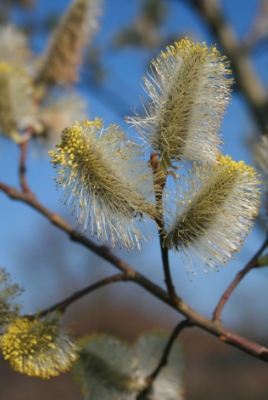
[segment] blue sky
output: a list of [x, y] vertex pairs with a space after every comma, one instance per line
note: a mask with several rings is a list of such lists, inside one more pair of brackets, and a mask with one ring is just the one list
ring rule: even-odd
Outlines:
[[[65, 280], [69, 293], [89, 282], [94, 281], [98, 274], [93, 264], [90, 274], [88, 268], [88, 253], [78, 245], [71, 244], [63, 234], [54, 233], [56, 229], [26, 205], [11, 201], [0, 193], [0, 211], [2, 228], [0, 232], [1, 254], [0, 264], [8, 269], [25, 287], [24, 301], [26, 311], [35, 311], [35, 307], [42, 308], [50, 305], [52, 300], [59, 300], [55, 288], [62, 278], [57, 272], [44, 265], [54, 256], [48, 246], [45, 260], [29, 260], [30, 249], [40, 249], [40, 244], [36, 247], [35, 238], [42, 244], [42, 235], [46, 230], [46, 235], [62, 237], [68, 260], [62, 259], [61, 269], [65, 271]], [[97, 116], [104, 118], [107, 124], [116, 123], [128, 129], [123, 121], [124, 115], [131, 115], [131, 109], [140, 105], [140, 100], [142, 77], [148, 68], [148, 51], [128, 48], [114, 53], [108, 51], [112, 37], [120, 27], [127, 27], [138, 9], [140, 2], [136, 0], [114, 0], [104, 2], [104, 10], [101, 20], [101, 27], [94, 42], [108, 50], [103, 57], [106, 70], [110, 73], [108, 82], [110, 102], [104, 102], [84, 80], [79, 83], [78, 90], [88, 99], [88, 114], [91, 119]], [[243, 248], [229, 264], [207, 275], [200, 271], [197, 276], [189, 278], [178, 256], [171, 255], [171, 268], [178, 294], [199, 311], [209, 316], [221, 294], [236, 274], [256, 251], [264, 239], [264, 234], [255, 226]], [[266, 314], [268, 273], [265, 269], [251, 272], [236, 290], [223, 313], [224, 322], [235, 325], [236, 321], [243, 321], [248, 317], [251, 321], [255, 318], [263, 319]], [[253, 163], [246, 141], [254, 128], [245, 102], [239, 94], [234, 94], [233, 98], [223, 122], [222, 136], [225, 143], [224, 152], [229, 154], [236, 160], [244, 159], [249, 164]], [[55, 190], [55, 182], [51, 179], [55, 174], [47, 158], [44, 154], [40, 159], [30, 156], [28, 160], [28, 180], [33, 190], [46, 206], [66, 216], [75, 226], [75, 220], [68, 216], [68, 210], [57, 201], [61, 194]], [[209, 44], [215, 41], [203, 21], [182, 1], [168, 1], [171, 11], [163, 28], [164, 33], [187, 34], [199, 41], [205, 41]], [[118, 254], [126, 259], [130, 258], [132, 264], [144, 274], [163, 286], [163, 276], [157, 236], [152, 244], [143, 244], [142, 252], [131, 254], [125, 251], [117, 250]], [[227, 16], [238, 36], [242, 39], [247, 31], [258, 2], [254, 0], [223, 0], [223, 4]], [[0, 179], [12, 186], [17, 186], [17, 164], [18, 150], [10, 143], [1, 141]], [[62, 12], [70, 2], [61, 0], [54, 2], [38, 0], [34, 10], [27, 13], [15, 12], [11, 18], [20, 23], [25, 18], [38, 24], [38, 20], [52, 10], [57, 13]], [[261, 52], [253, 61], [255, 68], [267, 84], [267, 52]], [[36, 51], [41, 51], [47, 39], [44, 31], [35, 36], [31, 44]], [[112, 109], [113, 91], [121, 95], [119, 112]], [[113, 272], [113, 268], [94, 258], [95, 264], [103, 266], [103, 274]], [[128, 288], [122, 289], [124, 297], [132, 296]], [[167, 309], [157, 304], [161, 312]], [[28, 256], [29, 265], [23, 265]], [[64, 270], [64, 261], [68, 264]], [[39, 263], [36, 268], [34, 262]], [[69, 283], [73, 279], [74, 285]]]

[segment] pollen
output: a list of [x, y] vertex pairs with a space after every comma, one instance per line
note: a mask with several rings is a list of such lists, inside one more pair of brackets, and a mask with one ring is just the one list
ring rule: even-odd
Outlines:
[[63, 202], [71, 205], [73, 214], [76, 210], [78, 226], [83, 225], [85, 231], [90, 223], [91, 234], [102, 240], [110, 242], [113, 248], [118, 244], [128, 248], [139, 248], [139, 240], [145, 236], [135, 225], [138, 220], [143, 220], [143, 215], [153, 219], [157, 213], [155, 206], [154, 195], [156, 188], [152, 171], [140, 157], [141, 148], [133, 142], [127, 139], [124, 133], [118, 126], [113, 124], [104, 130], [103, 122], [99, 117], [92, 121], [84, 121], [64, 130], [61, 139], [56, 151], [50, 151], [51, 161], [59, 175], [56, 179], [57, 185], [62, 187], [65, 191]]
[[1, 339], [1, 347], [4, 359], [9, 361], [12, 368], [16, 371], [32, 376], [40, 377], [46, 379], [59, 374], [68, 370], [76, 358], [76, 347], [66, 334], [56, 318], [52, 319], [38, 320], [31, 321], [26, 318], [18, 318], [11, 324]]

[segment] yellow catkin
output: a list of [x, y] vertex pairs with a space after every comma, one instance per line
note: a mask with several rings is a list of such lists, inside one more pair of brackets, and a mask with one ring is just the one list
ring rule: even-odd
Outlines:
[[51, 161], [59, 175], [56, 179], [57, 184], [65, 190], [63, 202], [71, 205], [72, 213], [76, 211], [78, 224], [83, 226], [85, 231], [90, 224], [91, 233], [103, 240], [110, 243], [112, 247], [119, 245], [129, 248], [139, 248], [139, 240], [145, 237], [142, 232], [135, 224], [139, 221], [144, 221], [143, 217], [155, 218], [157, 214], [155, 206], [155, 191], [160, 190], [154, 183], [154, 177], [152, 171], [140, 157], [141, 148], [133, 142], [127, 139], [123, 131], [116, 124], [112, 124], [105, 130], [103, 126], [103, 121], [99, 117], [92, 121], [77, 122], [63, 131], [61, 142], [56, 147], [56, 151], [50, 151]]
[[12, 368], [21, 373], [46, 379], [52, 376], [56, 376], [63, 372], [67, 371], [76, 358], [76, 348], [64, 331], [57, 318], [31, 321], [26, 318], [19, 318], [12, 322], [4, 334], [1, 339], [1, 349], [5, 360], [9, 361]]

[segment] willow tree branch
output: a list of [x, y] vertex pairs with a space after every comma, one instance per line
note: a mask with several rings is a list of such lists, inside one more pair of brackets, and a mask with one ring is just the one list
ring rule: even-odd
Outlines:
[[21, 201], [27, 204], [42, 214], [55, 225], [67, 233], [71, 239], [83, 245], [113, 265], [127, 275], [128, 279], [136, 283], [154, 296], [174, 309], [184, 316], [188, 321], [190, 325], [199, 327], [204, 330], [217, 337], [223, 342], [233, 346], [249, 354], [254, 357], [264, 361], [268, 363], [268, 348], [252, 341], [227, 329], [218, 321], [212, 321], [208, 319], [194, 310], [178, 296], [172, 301], [168, 293], [141, 274], [126, 262], [118, 257], [106, 246], [99, 246], [83, 235], [75, 231], [69, 223], [59, 216], [52, 212], [42, 205], [32, 193], [23, 193], [16, 189], [0, 183], [0, 189], [4, 192], [12, 199]]
[[176, 302], [176, 295], [175, 288], [173, 284], [170, 268], [169, 263], [168, 253], [168, 249], [164, 246], [163, 241], [163, 237], [160, 233], [159, 235], [160, 245], [161, 250], [161, 254], [163, 266], [164, 273], [165, 277], [165, 281], [170, 298], [172, 302]]
[[268, 245], [268, 235], [267, 235], [265, 240], [261, 247], [260, 248], [252, 258], [242, 270], [238, 272], [236, 276], [230, 285], [227, 289], [223, 294], [218, 303], [213, 313], [213, 320], [216, 321], [220, 321], [221, 317], [221, 314], [224, 307], [230, 296], [244, 276], [254, 268], [258, 267], [258, 259], [259, 257]]
[[168, 361], [168, 358], [174, 342], [182, 330], [187, 327], [191, 326], [191, 325], [187, 319], [186, 320], [180, 321], [180, 322], [175, 328], [172, 332], [168, 340], [164, 349], [161, 357], [158, 364], [152, 373], [145, 378], [145, 380], [148, 386], [140, 392], [138, 396], [137, 395], [137, 400], [141, 400], [147, 398], [146, 395], [148, 395], [151, 387], [153, 383], [163, 368], [167, 365]]
[[109, 277], [104, 278], [93, 284], [72, 294], [72, 295], [50, 307], [34, 315], [27, 315], [28, 319], [42, 318], [55, 311], [59, 311], [63, 313], [66, 311], [67, 307], [79, 299], [92, 292], [98, 289], [111, 283], [122, 281], [126, 281], [130, 279], [126, 273], [122, 273], [120, 274], [116, 274]]
[[163, 193], [166, 183], [166, 174], [162, 173], [157, 156], [153, 151], [150, 156], [150, 161], [152, 169], [154, 176], [154, 182], [156, 186], [161, 189], [155, 192], [156, 206], [157, 211], [158, 209], [158, 216], [155, 217], [155, 221], [157, 225], [159, 232], [159, 237], [161, 254], [164, 273], [166, 286], [171, 300], [174, 302], [176, 298], [176, 294], [172, 279], [169, 262], [168, 253], [168, 249], [164, 245], [164, 241], [165, 231], [163, 213]]
[[191, 327], [192, 326], [189, 322], [187, 318], [178, 324], [172, 332], [164, 349], [163, 352], [162, 356], [157, 366], [153, 372], [145, 378], [149, 386], [150, 385], [151, 385], [158, 375], [162, 369], [163, 367], [167, 365], [169, 355], [172, 347], [174, 343], [181, 331], [187, 327]]
[[238, 87], [244, 95], [247, 101], [251, 111], [260, 129], [261, 133], [266, 132], [268, 123], [268, 98], [264, 86], [260, 81], [255, 72], [248, 54], [245, 52], [243, 44], [238, 41], [234, 31], [225, 18], [219, 0], [195, 0], [189, 2], [190, 6], [194, 6], [202, 15], [211, 30], [216, 37], [223, 50], [223, 52], [231, 62], [231, 67], [233, 71], [235, 78]]
[[30, 192], [30, 189], [27, 182], [26, 177], [26, 159], [29, 142], [29, 139], [27, 139], [21, 143], [20, 144], [20, 152], [19, 169], [19, 173], [20, 185], [23, 192]]

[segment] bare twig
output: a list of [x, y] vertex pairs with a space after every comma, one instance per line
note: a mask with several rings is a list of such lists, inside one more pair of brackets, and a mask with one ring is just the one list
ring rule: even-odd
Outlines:
[[177, 295], [172, 302], [168, 293], [164, 291], [161, 287], [155, 284], [137, 271], [127, 263], [118, 257], [106, 246], [99, 246], [84, 236], [75, 231], [64, 219], [49, 210], [40, 203], [32, 193], [24, 193], [0, 183], [0, 189], [4, 192], [12, 199], [22, 201], [41, 213], [55, 225], [67, 233], [71, 239], [81, 244], [89, 249], [102, 258], [109, 262], [128, 276], [128, 280], [132, 280], [154, 296], [168, 305], [186, 317], [190, 325], [199, 327], [217, 337], [223, 342], [233, 346], [245, 352], [258, 359], [268, 362], [268, 348], [254, 342], [227, 329], [218, 321], [212, 321], [208, 319], [194, 310]]
[[213, 320], [216, 321], [220, 321], [222, 311], [224, 306], [232, 293], [239, 283], [249, 271], [250, 271], [254, 268], [258, 267], [258, 259], [259, 257], [268, 245], [268, 234], [264, 242], [260, 248], [252, 258], [242, 270], [238, 272], [235, 278], [227, 289], [222, 296], [219, 301], [213, 313]]
[[26, 176], [26, 158], [29, 141], [29, 139], [28, 139], [20, 143], [20, 147], [21, 153], [20, 152], [19, 171], [20, 185], [23, 192], [30, 192], [30, 189], [27, 183]]
[[168, 358], [173, 344], [176, 339], [182, 330], [187, 327], [190, 327], [191, 325], [187, 319], [186, 320], [180, 321], [180, 322], [175, 328], [172, 332], [163, 351], [163, 352], [158, 364], [152, 373], [145, 378], [145, 380], [148, 386], [140, 392], [138, 396], [137, 395], [137, 400], [141, 400], [147, 398], [146, 395], [149, 394], [150, 389], [153, 383], [162, 369], [162, 368], [166, 366], [168, 362]]
[[151, 385], [158, 375], [163, 367], [167, 365], [169, 355], [173, 344], [176, 339], [182, 330], [186, 328], [186, 327], [190, 327], [191, 325], [187, 319], [185, 319], [178, 324], [172, 332], [164, 349], [163, 352], [162, 356], [157, 366], [153, 372], [149, 375], [147, 376], [146, 380], [149, 386], [150, 385]]
[[155, 185], [162, 190], [159, 193], [158, 189], [155, 194], [157, 211], [159, 211], [159, 215], [155, 219], [157, 225], [159, 230], [159, 235], [161, 254], [165, 279], [165, 281], [170, 298], [174, 303], [176, 296], [175, 289], [172, 280], [169, 263], [168, 253], [168, 249], [164, 245], [164, 237], [165, 231], [164, 227], [163, 210], [163, 191], [165, 187], [166, 181], [166, 175], [161, 173], [157, 155], [152, 152], [150, 157], [150, 161], [155, 178]]
[[176, 295], [175, 288], [173, 284], [172, 278], [170, 270], [168, 254], [168, 250], [167, 248], [163, 246], [163, 236], [161, 235], [159, 235], [160, 245], [161, 249], [161, 253], [163, 265], [164, 273], [165, 277], [165, 281], [168, 291], [171, 301], [175, 302], [176, 300]]
[[87, 287], [72, 294], [72, 295], [50, 307], [34, 315], [27, 315], [28, 319], [42, 318], [55, 311], [59, 311], [63, 313], [66, 311], [67, 307], [73, 303], [77, 300], [94, 291], [98, 289], [111, 283], [122, 281], [126, 281], [130, 279], [126, 273], [116, 274], [109, 277], [104, 278], [93, 284]]

